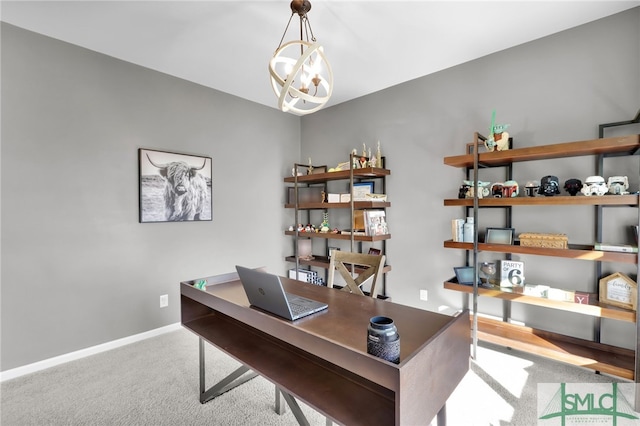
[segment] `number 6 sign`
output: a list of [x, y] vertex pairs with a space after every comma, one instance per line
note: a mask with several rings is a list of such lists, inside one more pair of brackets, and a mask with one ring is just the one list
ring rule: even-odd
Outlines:
[[524, 276], [524, 262], [517, 261], [501, 260], [500, 287], [505, 287], [524, 286], [525, 277]]

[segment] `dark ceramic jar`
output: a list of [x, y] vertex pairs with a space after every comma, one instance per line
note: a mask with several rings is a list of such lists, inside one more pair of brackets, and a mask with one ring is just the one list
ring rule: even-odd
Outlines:
[[394, 363], [398, 364], [400, 356], [400, 338], [395, 325], [392, 319], [384, 316], [371, 317], [368, 328], [367, 343], [367, 352], [373, 355]]

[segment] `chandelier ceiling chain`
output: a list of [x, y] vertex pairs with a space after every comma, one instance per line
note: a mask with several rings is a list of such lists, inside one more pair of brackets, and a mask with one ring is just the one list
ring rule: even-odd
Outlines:
[[[288, 111], [302, 115], [317, 111], [329, 100], [333, 87], [333, 74], [330, 66], [325, 56], [323, 47], [317, 42], [306, 13], [311, 9], [311, 3], [307, 0], [293, 0], [290, 6], [292, 12], [282, 37], [274, 55], [269, 64], [272, 87], [279, 100], [278, 105], [282, 111]], [[300, 16], [300, 39], [282, 44], [293, 18], [296, 13]], [[310, 86], [314, 86], [314, 94], [309, 94]]]

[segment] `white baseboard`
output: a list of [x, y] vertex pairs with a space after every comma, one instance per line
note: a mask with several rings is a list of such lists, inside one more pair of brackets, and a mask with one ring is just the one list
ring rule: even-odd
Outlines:
[[71, 361], [77, 360], [82, 358], [103, 352], [170, 332], [175, 331], [181, 328], [181, 323], [175, 323], [169, 325], [138, 334], [119, 339], [102, 344], [80, 350], [37, 362], [5, 371], [0, 371], [0, 382], [8, 380], [39, 371]]

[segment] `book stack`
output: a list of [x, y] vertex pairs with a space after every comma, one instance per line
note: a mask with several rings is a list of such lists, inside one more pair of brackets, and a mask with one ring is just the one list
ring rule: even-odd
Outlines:
[[463, 231], [465, 220], [466, 219], [453, 219], [451, 224], [452, 240], [455, 242], [462, 242], [463, 240]]

